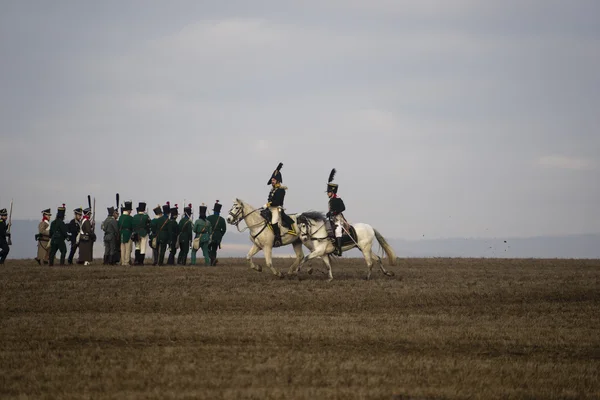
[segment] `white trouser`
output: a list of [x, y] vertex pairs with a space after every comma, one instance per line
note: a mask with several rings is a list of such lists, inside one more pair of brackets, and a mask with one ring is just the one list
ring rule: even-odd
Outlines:
[[341, 214], [337, 214], [339, 215], [334, 216], [333, 220], [336, 225], [335, 230], [335, 236], [339, 238], [340, 237], [342, 237], [343, 233], [342, 223], [343, 224], [344, 223], [344, 219], [342, 215]]
[[272, 225], [276, 225], [279, 224], [280, 220], [280, 211], [279, 207], [269, 207], [269, 209], [271, 212], [272, 213], [271, 222]]
[[145, 254], [145, 253], [149, 238], [150, 237], [147, 236], [143, 237], [139, 237], [138, 241], [136, 243], [135, 248], [136, 250], [140, 250], [140, 254]]

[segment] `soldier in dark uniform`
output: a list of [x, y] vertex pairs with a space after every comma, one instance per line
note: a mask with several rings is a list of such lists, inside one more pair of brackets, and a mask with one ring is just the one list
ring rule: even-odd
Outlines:
[[175, 206], [170, 209], [170, 218], [167, 224], [166, 229], [168, 234], [169, 254], [167, 265], [175, 265], [175, 256], [177, 249], [178, 240], [179, 228], [177, 221], [178, 213], [178, 206], [176, 203]]
[[77, 239], [79, 233], [81, 228], [81, 220], [83, 213], [82, 208], [77, 208], [73, 210], [74, 214], [74, 218], [69, 222], [68, 226], [69, 236], [69, 240], [71, 244], [68, 259], [68, 264], [72, 266], [74, 256], [79, 246]]
[[160, 220], [163, 215], [162, 207], [159, 205], [153, 209], [155, 217], [150, 223], [149, 243], [151, 248], [152, 248], [153, 264], [155, 267], [158, 263], [159, 255], [159, 250], [158, 235], [161, 224]]
[[0, 265], [4, 264], [6, 258], [9, 253], [10, 249], [8, 243], [7, 238], [10, 238], [10, 233], [8, 232], [9, 226], [7, 223], [8, 215], [7, 208], [0, 209]]
[[265, 206], [267, 208], [271, 211], [271, 224], [274, 235], [274, 240], [273, 247], [279, 247], [282, 243], [279, 224], [281, 217], [281, 212], [283, 207], [285, 194], [288, 187], [282, 186], [282, 176], [280, 170], [284, 165], [280, 163], [267, 183], [273, 186], [268, 196], [268, 200]]
[[330, 219], [332, 226], [335, 226], [336, 247], [338, 256], [342, 256], [342, 244], [343, 226], [346, 222], [342, 212], [345, 211], [345, 206], [343, 200], [337, 196], [338, 185], [332, 182], [336, 173], [335, 167], [331, 172], [328, 180], [327, 189], [327, 193], [329, 200], [327, 217]]
[[51, 247], [49, 257], [49, 266], [53, 266], [55, 257], [57, 251], [60, 251], [60, 265], [65, 265], [66, 251], [65, 239], [68, 237], [68, 228], [64, 221], [66, 209], [64, 203], [63, 206], [58, 208], [55, 220], [51, 223], [50, 227]]
[[192, 238], [192, 222], [191, 218], [192, 210], [192, 204], [190, 204], [186, 207], [184, 207], [184, 214], [179, 223], [178, 228], [179, 236], [178, 234], [179, 246], [179, 253], [177, 261], [177, 265], [186, 265], [187, 260], [187, 256], [189, 251]]
[[158, 227], [157, 240], [159, 248], [159, 252], [158, 265], [160, 266], [164, 265], [164, 259], [167, 247], [169, 243], [169, 234], [167, 229], [167, 225], [169, 224], [170, 207], [170, 203], [168, 201], [162, 208], [163, 214], [158, 220], [157, 225]]
[[217, 251], [220, 247], [221, 242], [226, 231], [226, 226], [225, 219], [220, 216], [220, 211], [222, 206], [217, 199], [213, 208], [213, 214], [207, 217], [207, 221], [210, 222], [212, 231], [208, 246], [209, 250], [210, 260], [210, 266], [216, 266], [218, 262], [217, 255]]
[[103, 221], [101, 227], [104, 232], [104, 244], [105, 248], [103, 265], [115, 265], [116, 263], [115, 255], [116, 253], [119, 234], [119, 229], [117, 219], [118, 213], [114, 207], [107, 208], [108, 214], [107, 218]]
[[81, 222], [81, 226], [79, 238], [79, 253], [78, 264], [88, 265], [93, 262], [93, 244], [95, 240], [95, 228], [92, 224], [92, 208], [87, 208], [83, 210], [83, 217]]
[[148, 241], [148, 236], [150, 228], [150, 218], [146, 212], [146, 203], [141, 201], [136, 209], [137, 213], [133, 218], [133, 227], [136, 237], [135, 244], [136, 242], [135, 258], [134, 265], [143, 265]]

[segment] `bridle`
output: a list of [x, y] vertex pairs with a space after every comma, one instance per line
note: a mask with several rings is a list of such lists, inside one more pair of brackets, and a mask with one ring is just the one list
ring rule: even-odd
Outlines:
[[[320, 238], [312, 237], [310, 227], [315, 226], [317, 225], [307, 218], [303, 218], [302, 221], [297, 220], [297, 225], [299, 230], [299, 234], [301, 235], [305, 235], [308, 239], [309, 240], [317, 240], [319, 241], [328, 239], [328, 237], [327, 236]], [[323, 225], [324, 227], [325, 222], [323, 222], [322, 225], [317, 227], [313, 232], [317, 232]], [[303, 226], [305, 230], [303, 232]]]
[[[232, 222], [229, 223], [233, 225], [237, 228], [238, 232], [244, 232], [244, 231], [258, 226], [264, 224], [263, 231], [266, 225], [266, 221], [262, 221], [254, 225], [248, 225], [240, 230], [239, 225], [245, 218], [261, 209], [255, 209], [248, 214], [244, 214], [244, 207], [242, 204], [238, 204], [239, 210], [234, 214], [231, 209], [228, 215], [232, 218]], [[262, 231], [262, 229], [259, 233], [259, 235]]]

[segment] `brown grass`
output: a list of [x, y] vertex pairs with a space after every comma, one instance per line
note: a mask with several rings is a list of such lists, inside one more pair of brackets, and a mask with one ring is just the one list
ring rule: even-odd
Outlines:
[[[224, 259], [218, 268], [202, 267], [39, 267], [30, 261], [12, 261], [0, 269], [0, 398], [363, 398], [404, 399], [435, 398], [600, 398], [599, 368], [600, 364], [600, 261], [566, 260], [404, 259], [394, 268], [396, 278], [387, 278], [376, 272], [372, 281], [364, 282], [365, 268], [362, 260], [343, 260], [334, 265], [334, 282], [326, 283], [324, 275], [301, 273], [303, 280], [279, 280], [268, 272], [258, 273], [247, 269], [240, 259]], [[291, 261], [279, 259], [275, 264], [283, 270]]]

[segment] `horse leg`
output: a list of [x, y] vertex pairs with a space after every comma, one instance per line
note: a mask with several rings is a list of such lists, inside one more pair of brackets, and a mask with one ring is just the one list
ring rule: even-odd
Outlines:
[[272, 261], [272, 248], [270, 247], [266, 247], [263, 249], [265, 256], [265, 261], [266, 265], [270, 268], [273, 274], [279, 277], [283, 277], [283, 274], [275, 268], [274, 267]]
[[364, 257], [367, 264], [368, 270], [366, 279], [369, 280], [371, 276], [373, 263], [372, 258], [372, 253], [371, 246], [361, 246], [362, 252]]
[[303, 245], [301, 241], [297, 241], [293, 243], [293, 248], [296, 255], [296, 258], [293, 263], [288, 270], [288, 275], [292, 276], [293, 275], [297, 274], [296, 268], [302, 260], [304, 256], [302, 249]]
[[380, 269], [383, 274], [389, 277], [392, 277], [396, 275], [393, 273], [395, 272], [386, 270], [383, 264], [383, 260], [378, 256], [374, 254], [372, 254], [372, 258], [374, 261], [378, 263]]
[[[319, 257], [323, 259], [325, 262], [324, 254], [325, 256], [325, 248], [327, 247], [322, 247], [320, 248], [315, 246], [315, 250], [313, 251], [302, 259], [297, 268], [296, 271], [297, 274], [303, 264], [315, 258]], [[330, 276], [330, 280], [332, 279], [331, 275], [331, 271], [329, 275]]]
[[251, 248], [246, 257], [246, 259], [249, 264], [250, 268], [260, 272], [262, 271], [262, 267], [259, 265], [255, 265], [253, 262], [252, 257], [261, 250], [256, 244], [253, 244], [252, 248]]
[[331, 255], [327, 254], [326, 256], [322, 258], [327, 267], [328, 271], [328, 281], [332, 281], [333, 280], [332, 271], [330, 260], [331, 259]]

